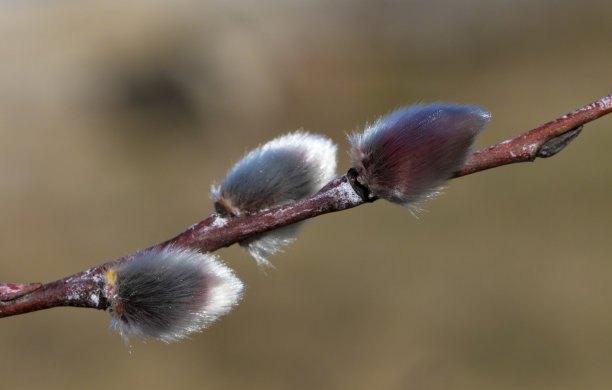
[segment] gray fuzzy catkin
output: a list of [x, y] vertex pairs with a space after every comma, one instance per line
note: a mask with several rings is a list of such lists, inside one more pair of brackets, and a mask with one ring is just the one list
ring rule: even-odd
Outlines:
[[215, 255], [203, 254], [193, 250], [177, 249], [169, 247], [160, 251], [146, 252], [108, 271], [107, 293], [110, 306], [111, 322], [111, 329], [117, 329], [127, 342], [129, 337], [146, 338], [155, 338], [167, 342], [181, 339], [194, 332], [200, 331], [221, 316], [229, 312], [241, 298], [244, 286], [231, 270], [219, 261]]
[[[337, 147], [328, 138], [318, 135], [312, 135], [306, 132], [298, 131], [277, 138], [257, 148], [249, 153], [235, 165], [218, 187], [211, 187], [211, 198], [225, 213], [235, 217], [241, 217], [256, 214], [308, 196], [316, 192], [335, 177]], [[260, 265], [268, 265], [267, 257], [294, 240], [300, 224], [295, 224], [256, 236], [240, 243]]]

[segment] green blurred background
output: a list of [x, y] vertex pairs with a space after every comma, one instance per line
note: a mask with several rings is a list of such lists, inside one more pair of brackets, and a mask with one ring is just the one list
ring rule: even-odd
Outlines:
[[[476, 145], [481, 148], [513, 136], [584, 105], [612, 92], [612, 3], [608, 1], [344, 1], [179, 1], [0, 1], [0, 280], [7, 282], [51, 281], [172, 237], [212, 212], [208, 191], [246, 151], [282, 133], [300, 128], [329, 135], [339, 146], [339, 174], [350, 168], [345, 134], [404, 104], [439, 101], [483, 105], [494, 117]], [[442, 196], [423, 205], [427, 211], [416, 219], [402, 208], [380, 202], [316, 219], [304, 228], [296, 243], [271, 260], [277, 268], [264, 275], [244, 252], [235, 246], [218, 252], [248, 285], [242, 304], [208, 330], [176, 345], [134, 340], [130, 348], [108, 329], [109, 315], [101, 311], [61, 308], [0, 320], [0, 382], [2, 388], [88, 389], [127, 388], [168, 389], [604, 389], [612, 382], [612, 170], [612, 116], [591, 123], [574, 143], [553, 159], [499, 168], [452, 181]]]

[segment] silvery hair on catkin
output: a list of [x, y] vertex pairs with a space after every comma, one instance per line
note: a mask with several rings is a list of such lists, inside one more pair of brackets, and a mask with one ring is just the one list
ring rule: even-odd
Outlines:
[[156, 338], [166, 342], [181, 339], [208, 326], [219, 317], [229, 312], [240, 299], [244, 287], [241, 281], [214, 255], [200, 253], [194, 250], [167, 248], [160, 251], [150, 251], [131, 259], [107, 272], [108, 284], [108, 297], [112, 319], [110, 329], [118, 329], [126, 341], [129, 337], [146, 338]]
[[[251, 151], [234, 166], [219, 186], [211, 188], [211, 198], [215, 204], [215, 208], [220, 214], [231, 217], [239, 217], [257, 214], [272, 208], [312, 195], [336, 176], [336, 145], [329, 139], [323, 136], [310, 134], [301, 130], [277, 138]], [[300, 223], [256, 236], [240, 244], [262, 265], [268, 264], [267, 257], [293, 241], [300, 225]]]

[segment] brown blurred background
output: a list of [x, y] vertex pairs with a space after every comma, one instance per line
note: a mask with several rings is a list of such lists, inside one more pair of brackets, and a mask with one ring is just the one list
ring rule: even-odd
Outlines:
[[[131, 1], [75, 1], [0, 1], [0, 280], [7, 282], [51, 281], [167, 239], [212, 212], [207, 192], [247, 150], [280, 134], [300, 128], [327, 135], [340, 145], [339, 174], [349, 169], [346, 134], [403, 104], [439, 101], [483, 105], [494, 118], [477, 143], [481, 148], [518, 134], [612, 92], [611, 1], [603, 1], [361, 1]], [[277, 268], [266, 275], [236, 246], [219, 252], [249, 286], [242, 304], [205, 332], [176, 345], [134, 340], [128, 349], [117, 334], [108, 333], [109, 316], [101, 311], [61, 308], [0, 320], [0, 384], [1, 388], [90, 389], [127, 388], [168, 389], [604, 389], [612, 382], [612, 153], [612, 116], [591, 123], [574, 143], [555, 158], [491, 170], [450, 182], [443, 196], [424, 204], [426, 211], [417, 220], [402, 208], [379, 202], [311, 221], [291, 247], [271, 260]]]

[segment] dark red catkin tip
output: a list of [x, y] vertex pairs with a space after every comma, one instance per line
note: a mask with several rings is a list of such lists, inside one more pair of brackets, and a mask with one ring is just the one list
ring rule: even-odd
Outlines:
[[451, 105], [438, 103], [425, 106], [417, 105], [401, 109], [381, 118], [366, 128], [362, 134], [353, 134], [349, 138], [352, 145], [351, 154], [354, 167], [359, 175], [358, 179], [373, 195], [410, 208], [416, 203], [435, 196], [440, 186], [461, 168], [470, 152], [475, 139], [489, 121], [491, 116], [489, 112], [480, 107]]

